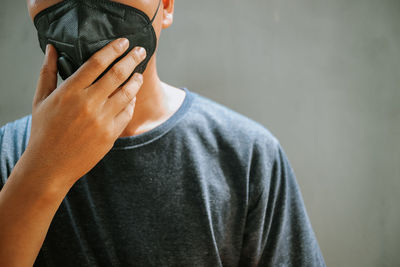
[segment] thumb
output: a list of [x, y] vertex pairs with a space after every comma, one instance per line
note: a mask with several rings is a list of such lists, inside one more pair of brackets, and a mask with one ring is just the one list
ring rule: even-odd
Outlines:
[[46, 49], [45, 56], [43, 64], [41, 68], [33, 103], [33, 107], [36, 107], [37, 105], [51, 94], [51, 92], [55, 90], [57, 86], [57, 52], [52, 44], [47, 44]]

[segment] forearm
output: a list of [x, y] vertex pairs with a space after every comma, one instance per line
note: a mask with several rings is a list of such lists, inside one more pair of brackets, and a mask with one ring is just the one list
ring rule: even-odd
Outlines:
[[3, 188], [0, 192], [0, 266], [8, 267], [15, 266], [21, 267], [26, 266], [33, 266], [44, 240], [51, 222], [59, 206], [72, 185], [64, 185], [60, 182], [61, 177], [44, 178], [42, 171], [31, 168], [21, 168], [21, 165], [29, 164], [28, 160], [24, 162], [23, 155], [15, 166], [12, 172]]

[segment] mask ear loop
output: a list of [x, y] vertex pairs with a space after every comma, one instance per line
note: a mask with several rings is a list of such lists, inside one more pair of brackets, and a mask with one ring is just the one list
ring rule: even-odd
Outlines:
[[149, 23], [149, 25], [151, 25], [155, 18], [158, 12], [161, 2], [161, 0], [160, 0], [158, 4], [158, 6], [156, 11], [153, 17]]

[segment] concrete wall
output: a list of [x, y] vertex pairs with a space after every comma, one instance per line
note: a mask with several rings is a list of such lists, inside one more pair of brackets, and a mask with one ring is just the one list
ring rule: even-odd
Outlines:
[[[269, 128], [280, 140], [296, 173], [313, 226], [328, 266], [400, 266], [400, 211], [398, 207], [400, 188], [400, 0], [319, 0], [254, 0], [250, 1], [228, 0], [176, 1], [174, 26], [163, 32], [160, 42], [158, 60], [160, 77], [165, 82], [200, 93], [252, 118]], [[38, 45], [34, 28], [29, 19], [24, 1], [3, 0], [0, 15], [0, 125], [31, 113], [31, 104], [43, 55]]]

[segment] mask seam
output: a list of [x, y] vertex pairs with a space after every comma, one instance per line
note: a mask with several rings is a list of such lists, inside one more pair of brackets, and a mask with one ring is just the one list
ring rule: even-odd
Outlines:
[[[117, 19], [124, 21], [125, 19], [125, 17], [122, 17], [109, 13], [106, 14]], [[100, 8], [91, 6], [89, 4], [85, 3], [82, 4], [85, 5], [87, 8], [98, 11], [99, 9], [100, 11]], [[146, 22], [148, 21], [145, 18]]]
[[[77, 17], [78, 21], [77, 28], [77, 35], [78, 37], [76, 41], [75, 40], [78, 49], [79, 55], [78, 54], [80, 63], [83, 63], [82, 49], [81, 44], [80, 28], [81, 22], [80, 18], [81, 18], [80, 8], [77, 8]], [[79, 7], [79, 4], [78, 5]]]
[[[37, 28], [40, 19], [44, 17], [47, 17], [48, 22], [49, 20], [49, 19], [47, 15], [52, 11], [60, 7], [67, 6], [64, 11], [67, 12], [71, 10], [73, 8], [77, 6], [77, 2], [76, 2], [64, 1], [66, 2], [61, 2], [48, 8], [43, 10], [36, 15], [34, 19], [34, 24], [36, 28]], [[61, 17], [65, 14], [63, 14], [57, 17], [58, 18], [53, 19], [51, 23], [47, 23], [50, 25], [55, 21], [56, 21]]]
[[147, 22], [151, 21], [150, 20], [149, 16], [143, 11], [134, 7], [117, 2], [115, 2], [107, 0], [87, 0], [85, 1], [94, 2], [99, 2], [103, 3], [107, 5], [119, 7], [126, 9], [129, 12], [133, 12], [135, 11], [141, 14], [145, 17]]
[[73, 47], [74, 47], [74, 44], [69, 43], [65, 42], [61, 42], [47, 37], [44, 37], [40, 36], [39, 38], [46, 40], [48, 40], [55, 43], [68, 46]]
[[[142, 11], [133, 7], [130, 8], [132, 8], [139, 11], [135, 13], [134, 10], [125, 10], [123, 11], [128, 11], [128, 13], [133, 13], [137, 16], [139, 12], [139, 18], [145, 21], [143, 22], [146, 23], [146, 27], [147, 27], [152, 24], [148, 16]], [[65, 13], [78, 6], [78, 2], [74, 2], [68, 7], [64, 10], [63, 14], [51, 20], [51, 22], [48, 22], [49, 27], [50, 26], [55, 22], [59, 20]], [[109, 13], [106, 15], [109, 15], [122, 21], [126, 21], [126, 12], [123, 18], [120, 17]], [[41, 17], [35, 17], [36, 22], [34, 23], [37, 29], [37, 25], [41, 22], [37, 22], [47, 14], [42, 14]], [[93, 10], [100, 10], [100, 9], [89, 5], [83, 2], [84, 3], [80, 3]], [[111, 2], [107, 4], [110, 4], [115, 2]], [[47, 11], [51, 13], [52, 10]], [[79, 26], [79, 21], [78, 24]]]

